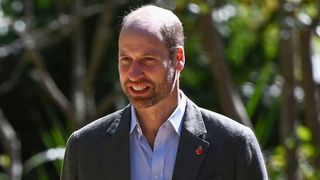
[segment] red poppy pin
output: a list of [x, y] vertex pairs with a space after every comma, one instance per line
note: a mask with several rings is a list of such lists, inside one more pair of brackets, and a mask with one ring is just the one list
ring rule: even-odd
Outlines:
[[195, 154], [199, 156], [203, 154], [203, 149], [201, 145], [199, 147], [195, 149]]

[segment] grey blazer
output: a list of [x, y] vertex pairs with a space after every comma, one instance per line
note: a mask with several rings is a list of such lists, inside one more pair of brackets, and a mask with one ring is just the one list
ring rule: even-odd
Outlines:
[[[261, 180], [268, 179], [263, 157], [257, 141], [252, 131], [248, 128], [228, 118], [213, 112], [197, 107], [192, 101], [187, 98], [187, 104], [185, 113], [183, 119], [183, 123], [172, 180]], [[130, 105], [123, 109], [106, 116], [93, 122], [72, 134], [69, 139], [67, 145], [62, 173], [61, 180], [130, 180], [129, 136], [130, 122]], [[197, 155], [196, 150], [200, 145], [204, 153]]]

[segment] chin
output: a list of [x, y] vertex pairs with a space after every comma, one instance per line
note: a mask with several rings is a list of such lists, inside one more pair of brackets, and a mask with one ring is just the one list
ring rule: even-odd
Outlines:
[[143, 99], [133, 98], [129, 98], [131, 103], [131, 105], [132, 103], [134, 107], [138, 109], [144, 109], [152, 107], [158, 103], [159, 102], [154, 99]]
[[137, 109], [146, 109], [151, 107], [155, 105], [153, 104], [147, 103], [135, 102], [131, 102], [132, 105]]

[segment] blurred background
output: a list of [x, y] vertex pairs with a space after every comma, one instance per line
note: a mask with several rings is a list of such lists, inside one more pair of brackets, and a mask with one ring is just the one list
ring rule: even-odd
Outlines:
[[312, 180], [320, 179], [320, 17], [320, 0], [153, 0], [0, 0], [0, 180], [49, 180], [58, 179], [60, 173], [66, 140], [72, 132], [98, 118], [125, 106], [128, 102], [122, 93], [118, 82], [117, 61], [117, 41], [122, 16], [134, 8], [150, 2], [172, 10], [176, 13], [184, 24], [186, 39], [186, 66], [181, 77], [181, 89], [200, 106], [226, 115], [252, 128], [256, 134], [264, 153], [270, 179], [308, 179]]

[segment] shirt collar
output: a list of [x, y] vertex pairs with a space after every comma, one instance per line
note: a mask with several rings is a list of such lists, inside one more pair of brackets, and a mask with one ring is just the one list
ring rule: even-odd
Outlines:
[[132, 132], [138, 124], [136, 115], [135, 110], [132, 104], [131, 106], [131, 119], [130, 134], [132, 133]]
[[[186, 105], [186, 98], [183, 92], [181, 90], [179, 93], [181, 98], [179, 103], [175, 110], [174, 111], [169, 117], [167, 120], [168, 121], [169, 121], [175, 130], [180, 137], [182, 120], [185, 111]], [[130, 133], [129, 131], [130, 135], [136, 127], [140, 137], [142, 134], [141, 129], [139, 125], [135, 110], [134, 106], [131, 105], [131, 120]]]

